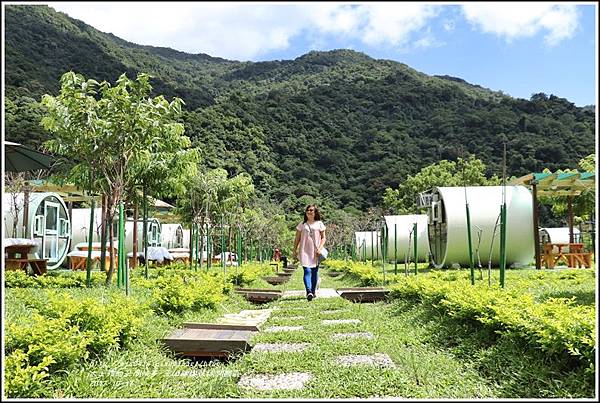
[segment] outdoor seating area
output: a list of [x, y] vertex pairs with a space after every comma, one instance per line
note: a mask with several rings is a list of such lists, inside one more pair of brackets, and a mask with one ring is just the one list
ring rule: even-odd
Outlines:
[[[74, 250], [67, 254], [69, 261], [69, 269], [74, 271], [79, 270], [86, 271], [87, 264], [89, 243], [82, 242], [75, 245]], [[99, 267], [101, 256], [101, 242], [93, 242], [91, 254], [92, 265], [95, 267]], [[108, 271], [110, 264], [110, 247], [108, 244], [105, 255], [105, 267]], [[117, 247], [113, 247], [114, 252], [113, 253], [114, 265], [116, 265], [118, 261]]]
[[561, 263], [570, 268], [591, 268], [592, 252], [588, 252], [584, 251], [584, 243], [547, 243], [543, 245], [543, 254], [541, 258], [541, 263], [548, 269], [554, 268]]
[[[40, 275], [47, 272], [47, 259], [40, 259], [37, 255], [32, 252], [36, 245], [31, 239], [21, 238], [4, 238], [5, 250], [5, 270], [24, 270], [26, 273], [29, 266], [35, 275]], [[32, 257], [29, 255], [35, 255]]]

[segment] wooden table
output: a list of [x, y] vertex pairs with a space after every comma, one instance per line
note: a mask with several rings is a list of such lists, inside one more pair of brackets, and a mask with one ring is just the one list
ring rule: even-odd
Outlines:
[[47, 272], [47, 259], [28, 258], [28, 256], [37, 245], [9, 245], [4, 247], [6, 255], [5, 262], [5, 269], [10, 270], [22, 270], [27, 271], [27, 267], [30, 266], [36, 275], [40, 275]]
[[542, 262], [546, 268], [553, 268], [561, 261], [565, 263], [568, 267], [577, 268], [583, 267], [587, 268], [591, 268], [591, 252], [585, 252], [583, 243], [547, 243], [543, 245]]

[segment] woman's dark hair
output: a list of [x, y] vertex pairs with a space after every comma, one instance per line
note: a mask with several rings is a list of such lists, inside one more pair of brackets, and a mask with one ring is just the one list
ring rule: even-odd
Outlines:
[[305, 208], [304, 215], [304, 219], [303, 223], [306, 223], [308, 220], [307, 214], [307, 210], [310, 208], [314, 208], [315, 213], [314, 216], [314, 220], [316, 221], [320, 221], [321, 219], [320, 213], [316, 205], [312, 204], [310, 204]]

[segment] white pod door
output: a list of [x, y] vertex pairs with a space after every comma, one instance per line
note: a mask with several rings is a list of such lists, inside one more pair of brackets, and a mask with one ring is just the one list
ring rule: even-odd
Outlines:
[[414, 261], [414, 245], [415, 235], [413, 232], [413, 227], [416, 222], [417, 230], [416, 234], [417, 244], [417, 260], [421, 262], [425, 262], [429, 254], [429, 247], [427, 215], [423, 214], [421, 215], [406, 215], [384, 216], [387, 229], [387, 259], [393, 261], [404, 262], [409, 257], [410, 261]]
[[[29, 199], [28, 216], [26, 221], [27, 234], [23, 230], [23, 224], [24, 202], [23, 193], [14, 194], [10, 193], [3, 194], [3, 199], [5, 231], [5, 237], [29, 238], [36, 242], [36, 247], [31, 251], [47, 261], [47, 269], [56, 269], [63, 263], [66, 257], [71, 239], [71, 223], [69, 219], [67, 206], [64, 201], [58, 194], [50, 192], [42, 192], [40, 193], [29, 193]], [[16, 234], [14, 230], [15, 219], [17, 223]]]
[[381, 250], [381, 241], [380, 239], [381, 235], [379, 231], [365, 231], [361, 232], [355, 232], [355, 246], [356, 254], [358, 259], [378, 259], [382, 257]]
[[[147, 220], [147, 238], [149, 247], [156, 247], [161, 246], [161, 224], [158, 219], [149, 217]], [[127, 253], [133, 252], [133, 232], [134, 222], [132, 218], [127, 218], [125, 225], [125, 248]], [[143, 251], [143, 220], [138, 218], [137, 227], [137, 237], [138, 253]], [[118, 230], [118, 215], [115, 222], [115, 224]], [[115, 236], [119, 236], [117, 232]]]
[[162, 246], [168, 249], [175, 248], [183, 248], [184, 236], [183, 228], [181, 224], [162, 224], [161, 229], [161, 246]]
[[[473, 187], [439, 187], [434, 189], [428, 213], [429, 219], [428, 233], [433, 264], [438, 268], [458, 264], [463, 267], [469, 267], [468, 240], [465, 201], [465, 189], [470, 213], [472, 247], [475, 265], [480, 260], [483, 266], [487, 265], [491, 251], [492, 265], [498, 265], [500, 252], [500, 209], [502, 202], [503, 186], [475, 186]], [[505, 193], [507, 212], [506, 245], [506, 266], [523, 266], [534, 262], [533, 214], [531, 193], [525, 186], [505, 186]]]

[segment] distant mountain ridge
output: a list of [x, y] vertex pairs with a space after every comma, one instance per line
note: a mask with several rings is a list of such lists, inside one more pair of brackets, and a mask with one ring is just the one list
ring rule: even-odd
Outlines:
[[506, 137], [508, 152], [508, 174], [520, 175], [543, 169], [575, 168], [579, 159], [594, 151], [595, 108], [579, 108], [564, 98], [535, 93], [530, 100], [517, 99], [449, 75], [430, 76], [395, 61], [374, 59], [362, 53], [343, 49], [325, 52], [313, 51], [292, 60], [257, 62], [232, 61], [203, 54], [193, 55], [167, 48], [137, 45], [101, 31], [43, 5], [7, 5], [5, 9], [6, 99], [6, 139], [38, 146], [47, 136], [37, 124], [44, 110], [39, 104], [42, 93], [58, 94], [60, 75], [71, 69], [89, 78], [114, 82], [124, 72], [132, 78], [139, 72], [150, 72], [155, 93], [180, 97], [187, 103], [184, 118], [186, 132], [203, 153], [205, 164], [210, 167], [222, 166], [232, 173], [246, 171], [252, 175], [260, 192], [290, 208], [299, 203], [303, 195], [315, 195], [336, 207], [351, 206], [362, 209], [379, 203], [384, 188], [397, 186], [406, 176], [440, 159], [453, 159], [471, 152], [486, 163], [490, 174], [500, 172], [502, 142]]

